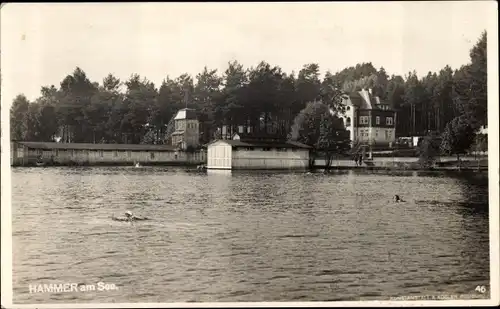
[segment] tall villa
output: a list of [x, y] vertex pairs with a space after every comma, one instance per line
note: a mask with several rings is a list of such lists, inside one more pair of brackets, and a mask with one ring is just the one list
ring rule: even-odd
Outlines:
[[350, 138], [353, 145], [359, 144], [364, 145], [371, 146], [375, 148], [388, 148], [396, 142], [396, 118], [397, 114], [395, 110], [385, 102], [382, 102], [378, 96], [373, 95], [371, 89], [367, 90], [363, 90], [344, 95], [343, 102], [346, 107], [346, 112], [344, 117], [344, 121], [346, 128], [350, 133]]
[[175, 130], [171, 136], [172, 141], [172, 145], [184, 150], [190, 147], [197, 148], [199, 145], [199, 122], [197, 118], [196, 111], [193, 109], [185, 108], [178, 111], [174, 119], [174, 124]]

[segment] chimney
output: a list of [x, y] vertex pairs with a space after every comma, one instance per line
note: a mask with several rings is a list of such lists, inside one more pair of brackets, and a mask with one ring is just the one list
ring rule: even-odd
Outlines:
[[189, 100], [188, 93], [187, 89], [185, 89], [184, 94], [185, 108], [188, 108], [188, 102]]

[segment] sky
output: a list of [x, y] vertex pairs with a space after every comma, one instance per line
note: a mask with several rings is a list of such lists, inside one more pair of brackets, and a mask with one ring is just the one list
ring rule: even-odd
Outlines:
[[247, 68], [256, 65], [263, 60], [273, 65], [278, 65], [286, 72], [299, 71], [305, 63], [318, 63], [323, 74], [327, 69], [334, 73], [346, 67], [365, 62], [372, 62], [376, 68], [384, 67], [388, 74], [405, 74], [414, 69], [420, 77], [449, 65], [455, 70], [469, 61], [469, 51], [479, 38], [482, 31], [496, 27], [496, 1], [479, 1], [437, 2], [402, 2], [234, 3], [94, 3], [38, 4], [32, 3], [3, 5], [0, 11], [1, 31], [0, 44], [2, 85], [1, 83], [2, 107], [9, 106], [15, 96], [23, 92], [31, 101], [39, 96], [41, 87], [47, 85], [59, 85], [63, 78], [77, 67], [83, 68], [90, 80], [100, 82], [109, 72], [125, 81], [133, 72], [146, 77], [158, 86], [167, 75], [174, 78], [186, 72], [194, 76], [203, 70], [204, 66], [224, 72], [229, 61], [237, 60]]

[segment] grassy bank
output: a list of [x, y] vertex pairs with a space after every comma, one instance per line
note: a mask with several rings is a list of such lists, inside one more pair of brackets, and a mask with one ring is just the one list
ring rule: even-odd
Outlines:
[[348, 161], [344, 161], [343, 164], [336, 161], [337, 165], [332, 165], [328, 168], [323, 165], [318, 165], [313, 168], [318, 169], [332, 169], [330, 170], [355, 169], [380, 170], [407, 170], [411, 171], [456, 170], [471, 170], [488, 171], [488, 159], [487, 159], [471, 160], [466, 160], [458, 162], [457, 160], [451, 161], [436, 162], [433, 166], [424, 166], [417, 160], [409, 162], [387, 161], [378, 161], [376, 160], [372, 161], [370, 165], [364, 163], [360, 166], [354, 166]]

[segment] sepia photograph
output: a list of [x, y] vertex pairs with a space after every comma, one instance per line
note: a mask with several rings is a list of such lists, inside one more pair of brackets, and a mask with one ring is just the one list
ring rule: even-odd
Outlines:
[[498, 4], [494, 1], [418, 1], [350, 2], [7, 3], [1, 6], [0, 68], [1, 82], [1, 308], [59, 308], [323, 306], [499, 306], [499, 301]]

